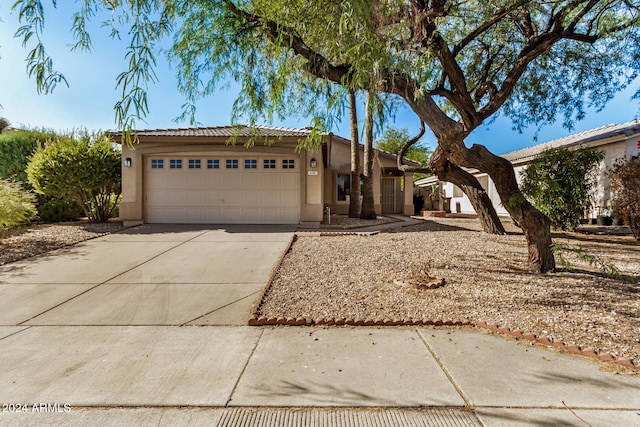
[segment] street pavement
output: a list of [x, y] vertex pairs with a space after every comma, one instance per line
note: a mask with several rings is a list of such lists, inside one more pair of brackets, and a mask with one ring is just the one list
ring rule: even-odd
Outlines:
[[143, 225], [30, 259], [0, 267], [0, 425], [94, 425], [367, 426], [372, 425], [443, 426], [559, 426], [640, 426], [640, 376], [623, 375], [596, 362], [468, 328], [388, 327], [246, 327], [250, 311], [294, 237], [294, 226], [227, 226]]

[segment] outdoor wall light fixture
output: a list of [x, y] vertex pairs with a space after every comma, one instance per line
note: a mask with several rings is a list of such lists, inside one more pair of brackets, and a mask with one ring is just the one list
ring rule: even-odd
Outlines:
[[124, 166], [128, 168], [131, 167], [131, 162], [132, 162], [131, 158], [128, 157], [124, 159]]
[[310, 161], [310, 166], [311, 168], [315, 168], [317, 166], [317, 162], [315, 158], [312, 158]]

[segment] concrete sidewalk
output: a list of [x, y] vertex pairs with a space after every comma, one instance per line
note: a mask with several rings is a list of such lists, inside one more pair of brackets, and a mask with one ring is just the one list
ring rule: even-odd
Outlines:
[[264, 286], [293, 235], [292, 227], [256, 227], [152, 226], [146, 225], [77, 245], [52, 254], [0, 267], [0, 367], [0, 425], [122, 425], [363, 426], [376, 425], [467, 426], [562, 425], [623, 426], [640, 425], [640, 377], [614, 374], [591, 360], [518, 343], [514, 340], [470, 329], [411, 327], [384, 328], [366, 327], [247, 327], [250, 306]]

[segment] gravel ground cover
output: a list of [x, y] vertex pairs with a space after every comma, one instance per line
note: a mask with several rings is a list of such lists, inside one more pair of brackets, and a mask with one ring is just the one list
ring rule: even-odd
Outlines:
[[7, 235], [0, 237], [0, 265], [16, 261], [97, 237], [122, 229], [123, 223], [116, 221], [105, 223], [72, 222], [51, 224], [37, 224], [21, 230], [14, 231]]
[[[298, 237], [285, 257], [257, 311], [259, 316], [278, 317], [389, 319], [466, 319], [472, 322], [482, 321], [549, 337], [553, 340], [610, 353], [614, 358], [625, 357], [640, 363], [640, 244], [628, 236], [590, 235], [574, 233], [554, 234], [554, 241], [596, 256], [608, 264], [613, 264], [634, 282], [629, 283], [605, 277], [594, 267], [570, 253], [565, 254], [573, 270], [541, 275], [527, 271], [527, 253], [524, 237], [512, 223], [505, 224], [510, 234], [503, 236], [489, 235], [481, 232], [477, 220], [447, 218], [428, 221], [418, 225], [372, 236]], [[433, 289], [414, 289], [393, 283], [414, 278], [425, 273], [445, 280], [445, 286]]]

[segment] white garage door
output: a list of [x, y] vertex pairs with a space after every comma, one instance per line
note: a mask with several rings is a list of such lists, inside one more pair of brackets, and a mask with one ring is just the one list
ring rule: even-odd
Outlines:
[[294, 157], [254, 157], [157, 156], [145, 158], [145, 191], [146, 223], [214, 223], [227, 224], [234, 223], [257, 224], [295, 224], [299, 222], [300, 212], [300, 185], [299, 160]]

